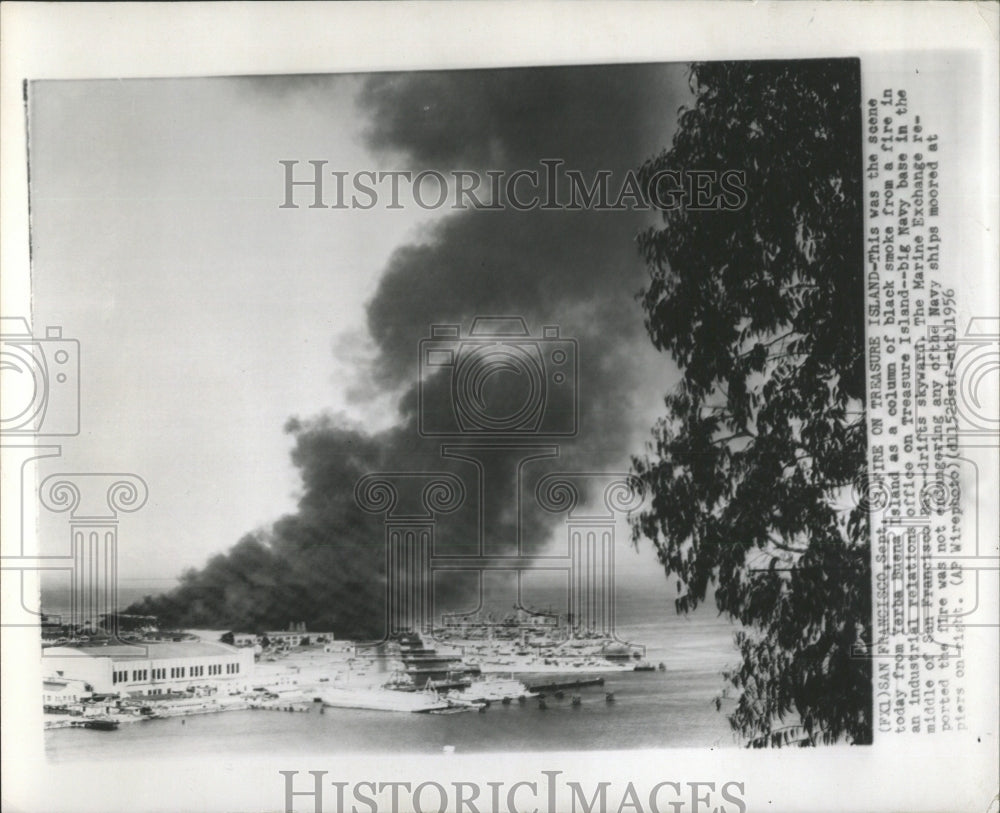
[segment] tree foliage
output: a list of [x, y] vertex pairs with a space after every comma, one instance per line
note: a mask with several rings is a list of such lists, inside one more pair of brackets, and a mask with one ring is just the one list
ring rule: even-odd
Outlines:
[[737, 643], [743, 662], [723, 674], [737, 702], [729, 717], [733, 729], [751, 746], [871, 741], [871, 664], [858, 651], [870, 635], [871, 595], [867, 512], [849, 499], [852, 484], [864, 477], [866, 464], [859, 64], [856, 60], [697, 64], [690, 71], [693, 105], [681, 109], [672, 147], [642, 166], [646, 181], [662, 170], [745, 171], [746, 205], [737, 211], [694, 211], [686, 205], [663, 211], [663, 227], [642, 232], [638, 241], [651, 278], [641, 297], [649, 336], [657, 349], [671, 353], [681, 372], [681, 382], [665, 399], [666, 414], [656, 422], [645, 454], [633, 459], [634, 469], [652, 495], [650, 506], [633, 523], [634, 539], [652, 539], [668, 577], [678, 582], [677, 611], [687, 613], [713, 594], [718, 610], [741, 622]]

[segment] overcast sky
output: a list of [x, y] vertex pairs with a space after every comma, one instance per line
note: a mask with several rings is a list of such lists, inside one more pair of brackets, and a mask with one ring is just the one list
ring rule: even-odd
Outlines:
[[[636, 166], [668, 144], [677, 108], [688, 94], [682, 67], [619, 69], [604, 83], [599, 72], [556, 71], [543, 82], [511, 70], [489, 77], [430, 75], [374, 81], [355, 76], [39, 82], [30, 86], [30, 132], [34, 331], [56, 324], [82, 344], [82, 435], [64, 443], [62, 459], [42, 463], [41, 476], [58, 471], [133, 471], [149, 482], [150, 501], [140, 513], [122, 518], [119, 569], [123, 584], [167, 587], [180, 572], [231, 546], [244, 534], [294, 510], [299, 480], [288, 456], [293, 440], [281, 429], [289, 417], [339, 413], [371, 429], [395, 421], [395, 401], [408, 379], [392, 366], [410, 350], [394, 347], [385, 326], [400, 324], [412, 278], [414, 295], [433, 300], [436, 290], [416, 255], [426, 247], [431, 263], [466, 262], [472, 287], [506, 274], [502, 248], [489, 247], [495, 267], [475, 261], [476, 246], [512, 224], [417, 208], [352, 210], [283, 209], [283, 160], [326, 160], [339, 171], [487, 168], [554, 156], [573, 166], [600, 165], [609, 150], [617, 151], [615, 168]], [[618, 358], [651, 374], [631, 379], [621, 415], [629, 437], [611, 457], [625, 463], [638, 450], [672, 376], [668, 360], [651, 350], [634, 297], [644, 275], [632, 238], [649, 216], [631, 213], [592, 239], [604, 241], [593, 271], [581, 272], [580, 286], [593, 285], [592, 319], [602, 331], [628, 320]], [[561, 244], [574, 263], [571, 226], [565, 241], [551, 241], [527, 229], [516, 249], [539, 262], [523, 272], [543, 280], [560, 265]], [[649, 549], [620, 559], [624, 574], [657, 572]], [[65, 522], [43, 523], [44, 553], [65, 549]], [[565, 312], [537, 313], [539, 320], [563, 323], [587, 301], [560, 294]], [[432, 312], [415, 307], [409, 319], [419, 326]], [[441, 316], [467, 318], [475, 313], [445, 308]], [[547, 230], [537, 212], [530, 229]], [[619, 291], [614, 308], [603, 304]]]

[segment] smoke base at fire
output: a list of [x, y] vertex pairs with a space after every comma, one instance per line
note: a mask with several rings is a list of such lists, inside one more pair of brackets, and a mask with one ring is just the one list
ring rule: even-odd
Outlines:
[[[398, 395], [397, 417], [390, 427], [377, 433], [330, 414], [289, 420], [286, 429], [294, 440], [292, 456], [302, 481], [296, 512], [246, 536], [226, 553], [212, 557], [202, 569], [185, 572], [177, 589], [132, 605], [132, 612], [153, 612], [169, 625], [275, 629], [297, 620], [344, 636], [378, 638], [384, 633], [386, 564], [383, 519], [363, 511], [353, 497], [357, 480], [373, 472], [449, 472], [460, 476], [474, 495], [474, 473], [470, 464], [441, 457], [441, 439], [420, 437], [418, 430], [418, 345], [435, 324], [458, 324], [465, 335], [474, 317], [495, 314], [522, 316], [535, 338], [547, 324], [577, 341], [579, 433], [559, 446], [559, 458], [533, 466], [526, 489], [545, 471], [625, 471], [637, 428], [649, 425], [643, 406], [668, 388], [672, 370], [648, 345], [635, 295], [645, 280], [633, 239], [646, 214], [633, 212], [507, 210], [448, 213], [392, 255], [367, 306], [367, 324], [375, 355], [355, 381], [369, 381], [369, 396]], [[684, 73], [679, 66], [618, 66], [378, 75], [367, 78], [357, 101], [370, 118], [369, 147], [413, 168], [517, 170], [554, 156], [580, 171], [623, 173], [668, 144], [674, 111], [685, 98]], [[554, 519], [537, 510], [520, 518], [505, 504], [509, 491], [488, 490], [480, 507], [474, 498], [436, 525], [436, 551], [448, 553], [470, 552], [478, 542], [480, 510], [508, 527], [493, 529], [501, 538], [523, 538], [528, 552], [542, 551], [555, 530]], [[474, 587], [465, 579], [435, 582], [438, 606], [459, 608], [474, 603]], [[452, 394], [447, 372], [424, 378], [424, 402], [446, 410]], [[366, 395], [354, 404], [363, 415]], [[492, 397], [504, 398], [502, 385]]]

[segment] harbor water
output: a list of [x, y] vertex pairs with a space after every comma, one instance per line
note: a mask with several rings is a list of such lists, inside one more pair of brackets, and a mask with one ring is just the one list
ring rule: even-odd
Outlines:
[[[458, 753], [593, 750], [680, 747], [732, 747], [736, 745], [725, 714], [733, 703], [724, 700], [721, 713], [713, 701], [723, 688], [722, 669], [738, 659], [732, 640], [734, 627], [707, 608], [690, 616], [679, 617], [657, 601], [658, 607], [633, 606], [617, 629], [620, 638], [645, 645], [647, 661], [666, 664], [666, 671], [604, 673], [605, 685], [566, 690], [560, 699], [550, 692], [543, 710], [536, 698], [507, 705], [495, 702], [482, 713], [420, 714], [312, 707], [304, 714], [272, 710], [244, 710], [127, 724], [110, 733], [77, 729], [49, 730], [45, 735], [47, 757], [54, 761], [134, 759], [226, 754], [228, 758], [271, 753], [439, 753], [448, 745]], [[554, 675], [519, 676], [526, 684], [552, 682]], [[578, 706], [571, 704], [574, 693], [582, 699]], [[606, 701], [606, 692], [614, 692], [614, 702]]]

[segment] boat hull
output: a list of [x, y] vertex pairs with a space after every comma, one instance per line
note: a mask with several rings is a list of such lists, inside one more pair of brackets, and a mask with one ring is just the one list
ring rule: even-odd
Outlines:
[[324, 706], [334, 708], [345, 708], [395, 712], [422, 713], [449, 708], [451, 704], [434, 694], [423, 692], [357, 689], [329, 689], [319, 695]]

